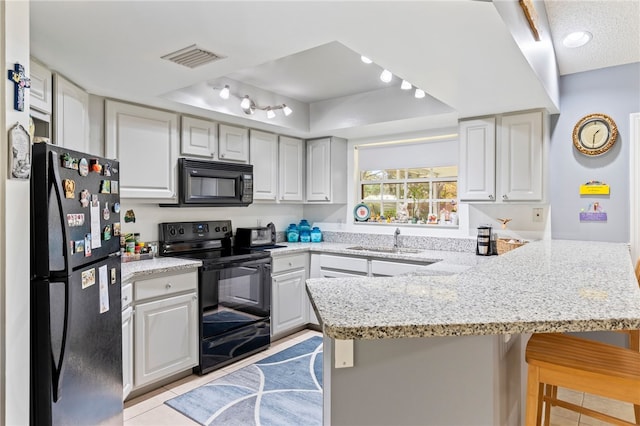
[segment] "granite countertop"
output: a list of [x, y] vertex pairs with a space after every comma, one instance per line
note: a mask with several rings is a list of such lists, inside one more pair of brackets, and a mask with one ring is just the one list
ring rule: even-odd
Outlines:
[[202, 265], [202, 261], [181, 258], [165, 257], [156, 257], [152, 259], [128, 262], [121, 264], [121, 282], [124, 283], [132, 281], [138, 278], [157, 273], [171, 272], [196, 268]]
[[412, 275], [384, 278], [307, 279], [307, 290], [326, 334], [337, 339], [369, 339], [413, 337], [580, 331], [640, 328], [640, 292], [626, 244], [578, 241], [547, 240], [532, 242], [500, 256], [487, 257], [473, 256], [478, 259], [476, 265], [459, 274], [442, 276]]

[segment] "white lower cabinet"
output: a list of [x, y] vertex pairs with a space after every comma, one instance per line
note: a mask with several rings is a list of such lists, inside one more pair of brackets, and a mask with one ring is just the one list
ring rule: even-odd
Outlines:
[[361, 277], [394, 276], [414, 272], [419, 268], [430, 264], [431, 262], [420, 263], [418, 260], [414, 263], [404, 262], [400, 260], [381, 260], [369, 257], [343, 256], [323, 254], [312, 254], [310, 264], [310, 277], [313, 278], [319, 277], [324, 278], [356, 278]]
[[[133, 351], [133, 383], [130, 389], [135, 390], [176, 374], [190, 369], [198, 364], [198, 318], [197, 269], [189, 272], [154, 274], [145, 279], [137, 280], [133, 283], [133, 337], [132, 341]], [[123, 361], [128, 357], [124, 354], [125, 346], [123, 337]], [[123, 373], [127, 371], [128, 366], [123, 366]], [[126, 329], [123, 321], [123, 336]]]
[[308, 253], [273, 258], [272, 277], [272, 313], [271, 318], [272, 336], [276, 339], [304, 327], [309, 321], [309, 311], [310, 303], [307, 295], [305, 282], [308, 275]]

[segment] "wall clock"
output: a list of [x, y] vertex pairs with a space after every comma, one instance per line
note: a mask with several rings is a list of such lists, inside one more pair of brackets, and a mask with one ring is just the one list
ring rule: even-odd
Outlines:
[[593, 113], [585, 116], [578, 121], [574, 127], [573, 132], [573, 144], [580, 152], [586, 155], [593, 156], [601, 155], [611, 149], [617, 138], [618, 134], [618, 130], [616, 125], [612, 118], [607, 115], [600, 113]]

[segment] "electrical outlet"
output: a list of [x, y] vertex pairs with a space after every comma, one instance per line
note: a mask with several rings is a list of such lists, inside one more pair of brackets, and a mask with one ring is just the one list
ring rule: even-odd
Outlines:
[[532, 217], [533, 222], [543, 222], [543, 208], [533, 208], [533, 219]]

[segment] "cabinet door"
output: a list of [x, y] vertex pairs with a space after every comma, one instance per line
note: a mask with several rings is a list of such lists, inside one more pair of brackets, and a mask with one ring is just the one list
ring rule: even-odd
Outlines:
[[190, 293], [136, 305], [134, 321], [135, 368], [134, 372], [136, 388], [140, 387], [175, 373], [187, 370], [196, 365], [198, 361], [198, 310], [196, 293]]
[[474, 200], [491, 201], [495, 200], [495, 151], [496, 147], [495, 136], [495, 118], [487, 118], [460, 122], [459, 129], [460, 144], [459, 149], [460, 156], [458, 185], [459, 189], [459, 199], [464, 200]]
[[132, 307], [129, 307], [122, 312], [122, 360], [123, 368], [122, 366], [123, 376], [123, 400], [127, 398], [133, 387], [133, 326]]
[[61, 146], [74, 150], [87, 153], [89, 152], [89, 116], [88, 112], [89, 98], [88, 93], [74, 84], [57, 74], [53, 74], [53, 85], [55, 94], [53, 130], [54, 133], [53, 142]]
[[253, 186], [254, 196], [254, 200], [277, 200], [278, 141], [277, 136], [274, 134], [251, 130], [250, 135], [250, 163], [253, 164], [254, 182]]
[[175, 192], [178, 149], [178, 114], [119, 102], [107, 100], [105, 104], [105, 141], [106, 157], [120, 159], [120, 190], [121, 198], [135, 198], [150, 201], [168, 201], [177, 199]]
[[181, 154], [195, 156], [205, 157], [209, 159], [216, 159], [217, 149], [217, 124], [211, 121], [183, 116], [181, 123]]
[[500, 195], [503, 201], [542, 200], [542, 151], [543, 147], [542, 124], [542, 112], [537, 112], [504, 116], [502, 119], [499, 151], [500, 155], [499, 181], [501, 190]]
[[249, 163], [249, 141], [248, 130], [249, 129], [220, 124], [219, 127], [219, 159], [223, 161], [236, 161], [244, 163]]
[[29, 92], [30, 107], [47, 114], [51, 114], [52, 110], [52, 72], [39, 63], [31, 59], [29, 77], [31, 81], [31, 85]]
[[313, 140], [307, 142], [307, 163], [306, 186], [306, 201], [331, 201], [331, 141], [329, 137], [324, 139]]
[[290, 137], [280, 136], [279, 141], [279, 190], [280, 200], [285, 201], [303, 201], [304, 163], [304, 144], [302, 140]]
[[272, 314], [272, 325], [273, 335], [277, 335], [308, 323], [308, 301], [305, 286], [305, 270], [301, 270], [272, 276], [273, 307]]

